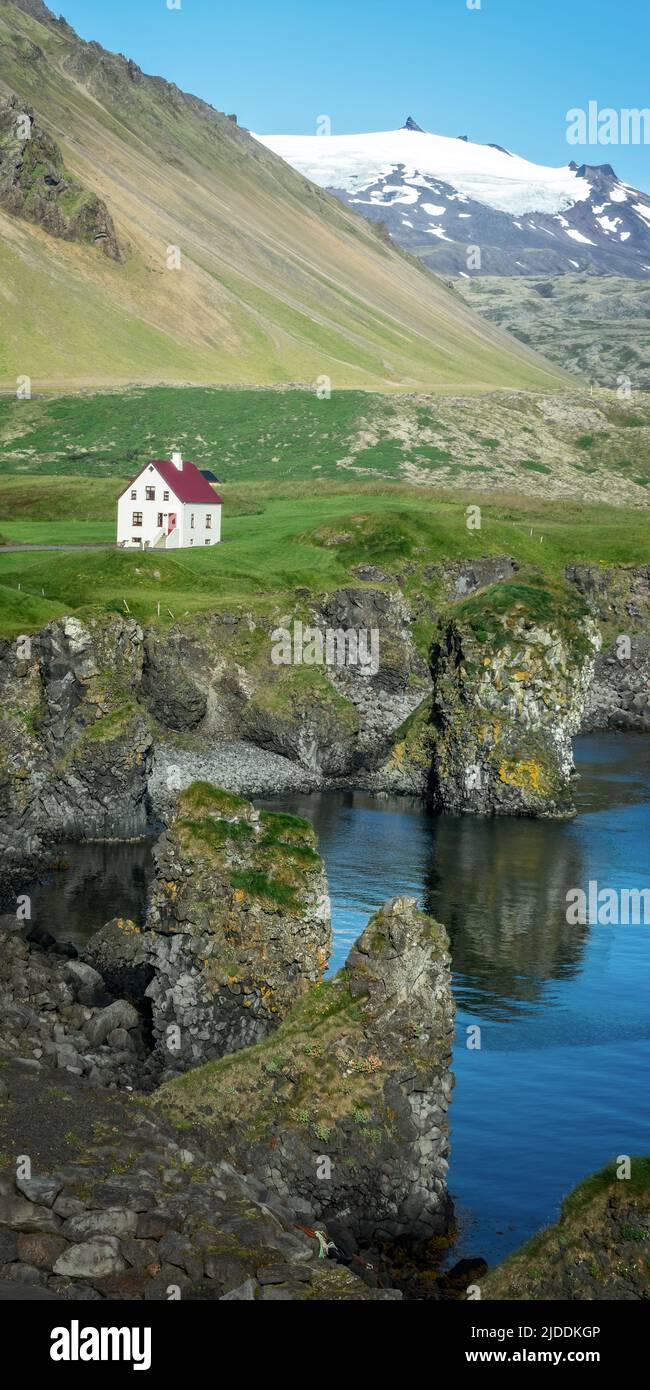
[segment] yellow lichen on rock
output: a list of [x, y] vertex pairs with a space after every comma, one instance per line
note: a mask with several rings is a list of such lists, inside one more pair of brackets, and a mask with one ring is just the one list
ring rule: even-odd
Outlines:
[[541, 793], [544, 789], [546, 781], [540, 764], [534, 760], [516, 762], [512, 761], [502, 761], [499, 766], [498, 775], [502, 782], [507, 785], [517, 787], [523, 790]]

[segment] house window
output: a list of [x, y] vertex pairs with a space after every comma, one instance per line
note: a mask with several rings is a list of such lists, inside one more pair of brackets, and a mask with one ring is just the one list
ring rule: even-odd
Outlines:
[[143, 516], [142, 512], [136, 511], [132, 515], [132, 523], [133, 527], [141, 527], [143, 522]]
[[206, 529], [211, 529], [212, 525], [212, 514], [206, 514], [205, 525]]
[[209, 539], [206, 539], [204, 543], [208, 547], [211, 543]]
[[191, 529], [194, 529], [195, 525], [195, 515], [193, 512], [191, 515], [190, 523]]
[[169, 499], [170, 495], [168, 490], [163, 491], [163, 501], [169, 501]]
[[131, 500], [137, 500], [137, 489], [133, 489], [131, 492]]
[[163, 523], [163, 514], [158, 512], [157, 517], [157, 526], [162, 529]]
[[145, 489], [145, 501], [155, 501], [155, 487], [147, 486]]
[[141, 546], [142, 542], [142, 541], [141, 537], [132, 537], [132, 544], [139, 546]]
[[190, 546], [193, 546], [194, 542], [194, 541], [192, 538], [190, 541]]

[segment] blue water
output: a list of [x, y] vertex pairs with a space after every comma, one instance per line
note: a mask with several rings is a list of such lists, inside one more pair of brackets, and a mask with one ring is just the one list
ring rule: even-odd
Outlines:
[[[447, 926], [452, 942], [457, 1017], [449, 1183], [461, 1229], [453, 1258], [472, 1252], [494, 1262], [557, 1216], [560, 1200], [577, 1182], [616, 1155], [650, 1152], [650, 925], [569, 927], [565, 919], [567, 891], [596, 879], [602, 888], [650, 887], [650, 739], [607, 735], [576, 740], [578, 818], [570, 822], [432, 817], [416, 802], [350, 793], [297, 795], [266, 803], [306, 816], [315, 824], [330, 883], [335, 937], [334, 969], [340, 965], [371, 913], [386, 898], [407, 892]], [[481, 1050], [467, 1048], [467, 1027], [480, 1025]]]

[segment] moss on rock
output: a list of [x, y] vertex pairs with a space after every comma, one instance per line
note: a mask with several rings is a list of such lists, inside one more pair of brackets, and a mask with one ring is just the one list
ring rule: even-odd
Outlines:
[[195, 1130], [211, 1152], [232, 1162], [243, 1161], [280, 1196], [290, 1191], [303, 1199], [314, 1219], [341, 1217], [365, 1238], [440, 1234], [448, 1229], [452, 1213], [446, 1191], [447, 1107], [451, 1092], [450, 1061], [453, 1021], [448, 942], [444, 928], [418, 909], [414, 899], [398, 898], [386, 904], [370, 921], [336, 978], [310, 987], [273, 1034], [254, 1046], [188, 1073], [163, 1086], [154, 1101], [174, 1124]]

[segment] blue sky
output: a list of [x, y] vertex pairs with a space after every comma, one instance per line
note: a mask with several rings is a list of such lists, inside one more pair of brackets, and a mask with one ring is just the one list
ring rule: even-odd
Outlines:
[[650, 7], [647, 0], [626, 0], [619, 7], [610, 0], [481, 0], [480, 9], [469, 9], [465, 0], [234, 0], [181, 0], [181, 10], [168, 10], [166, 0], [58, 0], [68, 21], [83, 35], [134, 58], [146, 71], [163, 74], [226, 111], [237, 113], [240, 123], [262, 133], [314, 133], [318, 115], [331, 116], [333, 133], [396, 128], [411, 114], [428, 130], [503, 144], [538, 162], [559, 165], [571, 160], [612, 164], [622, 178], [650, 189], [650, 145], [569, 147], [565, 141], [566, 111], [596, 101], [600, 108], [650, 107]]

